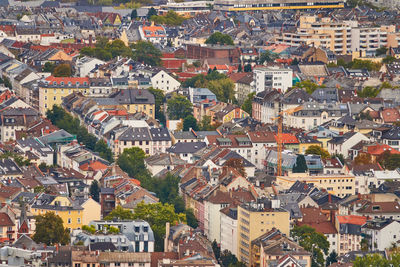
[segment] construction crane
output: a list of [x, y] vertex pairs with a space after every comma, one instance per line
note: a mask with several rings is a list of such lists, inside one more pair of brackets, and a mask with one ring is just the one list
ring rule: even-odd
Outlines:
[[282, 174], [282, 154], [283, 144], [282, 135], [283, 123], [283, 119], [285, 115], [289, 115], [301, 110], [302, 110], [302, 106], [297, 106], [297, 107], [289, 109], [279, 112], [277, 117], [276, 117], [271, 120], [277, 120], [278, 124], [277, 146], [277, 176], [281, 176]]

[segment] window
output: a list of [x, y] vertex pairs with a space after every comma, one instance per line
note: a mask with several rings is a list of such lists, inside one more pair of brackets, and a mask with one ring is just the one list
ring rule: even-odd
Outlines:
[[137, 241], [135, 243], [135, 252], [139, 252], [140, 243], [141, 242]]
[[68, 218], [68, 224], [71, 224], [71, 218]]
[[148, 252], [148, 241], [144, 241], [144, 252]]
[[140, 232], [140, 227], [139, 226], [135, 226], [135, 232], [138, 233]]
[[81, 219], [79, 218], [78, 217], [77, 221], [80, 225], [81, 222]]

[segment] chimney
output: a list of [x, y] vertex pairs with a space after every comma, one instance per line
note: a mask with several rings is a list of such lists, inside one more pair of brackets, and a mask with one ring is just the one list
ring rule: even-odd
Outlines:
[[330, 193], [329, 192], [328, 198], [328, 202], [331, 203], [332, 203], [332, 198]]

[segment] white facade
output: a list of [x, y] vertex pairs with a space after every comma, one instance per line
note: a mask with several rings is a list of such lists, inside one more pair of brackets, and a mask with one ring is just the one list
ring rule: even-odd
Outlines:
[[154, 75], [151, 79], [151, 83], [154, 88], [162, 90], [166, 93], [169, 93], [176, 90], [180, 88], [180, 82], [175, 79], [170, 75], [164, 71], [162, 69], [161, 71]]
[[79, 59], [78, 59], [76, 63], [77, 75], [80, 77], [84, 77], [89, 76], [89, 73], [98, 66], [105, 64], [105, 62], [95, 58], [83, 57]]
[[221, 212], [220, 237], [220, 241], [221, 251], [228, 250], [234, 255], [237, 255], [237, 217], [236, 219], [232, 218], [225, 214]]
[[341, 154], [346, 158], [347, 158], [349, 153], [349, 149], [361, 141], [368, 141], [369, 139], [364, 135], [358, 132], [355, 133], [355, 134], [348, 139], [343, 142], [338, 144], [330, 143], [328, 141], [328, 152], [331, 154]]
[[205, 201], [206, 208], [204, 209], [208, 210], [208, 230], [207, 235], [208, 239], [214, 241], [215, 239], [217, 243], [221, 243], [220, 238], [221, 218], [221, 214], [220, 211], [221, 209], [226, 207], [228, 205], [226, 204], [221, 204], [219, 203], [215, 204], [208, 201], [206, 203]]
[[392, 221], [392, 222], [381, 229], [374, 229], [366, 228], [363, 230], [366, 234], [370, 236], [370, 242], [371, 250], [373, 251], [378, 250], [382, 251], [391, 247], [393, 243], [397, 243], [400, 239], [400, 223], [397, 221]]
[[283, 93], [287, 91], [287, 89], [293, 86], [293, 72], [291, 69], [269, 68], [258, 68], [253, 70], [256, 90], [257, 93], [264, 91], [264, 90], [275, 89], [281, 90]]

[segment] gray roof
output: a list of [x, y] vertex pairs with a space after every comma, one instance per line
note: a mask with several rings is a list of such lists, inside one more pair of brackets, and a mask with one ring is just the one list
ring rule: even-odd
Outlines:
[[150, 141], [152, 140], [149, 129], [145, 127], [140, 127], [132, 128], [134, 127], [130, 127], [122, 133], [119, 137], [118, 140], [123, 141]]
[[207, 145], [206, 144], [205, 142], [179, 142], [169, 148], [168, 151], [171, 153], [179, 154], [184, 153], [194, 153], [203, 148]]

